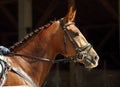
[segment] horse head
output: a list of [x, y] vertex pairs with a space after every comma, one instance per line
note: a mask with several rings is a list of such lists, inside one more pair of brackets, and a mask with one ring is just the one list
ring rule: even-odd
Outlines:
[[93, 46], [89, 43], [88, 42], [80, 31], [75, 25], [74, 20], [75, 18], [76, 10], [72, 10], [74, 9], [71, 7], [69, 13], [63, 18], [58, 21], [60, 25], [59, 27], [62, 32], [63, 30], [62, 35], [63, 41], [60, 43], [63, 43], [62, 49], [62, 53], [63, 55], [73, 59], [74, 61], [79, 62], [85, 65], [86, 68], [93, 68], [97, 66], [98, 64], [99, 57], [95, 50], [94, 51]]

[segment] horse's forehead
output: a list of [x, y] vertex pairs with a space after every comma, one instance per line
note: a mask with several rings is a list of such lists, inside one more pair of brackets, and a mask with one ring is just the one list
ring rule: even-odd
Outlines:
[[76, 25], [70, 25], [68, 29], [70, 29], [68, 30], [74, 32], [74, 34], [79, 34], [74, 36], [78, 36], [73, 38], [80, 41], [78, 42], [84, 41], [82, 42], [87, 43], [86, 39], [80, 30]]
[[68, 29], [73, 31], [74, 32], [78, 32], [79, 34], [80, 31], [76, 25], [70, 25]]

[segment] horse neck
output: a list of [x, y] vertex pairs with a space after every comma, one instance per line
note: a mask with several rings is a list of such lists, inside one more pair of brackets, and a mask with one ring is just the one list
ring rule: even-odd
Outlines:
[[[37, 56], [50, 59], [55, 59], [55, 58], [57, 54], [56, 47], [54, 46], [54, 42], [52, 40], [52, 31], [55, 29], [50, 29], [50, 32], [48, 31], [49, 29], [45, 29], [39, 33], [32, 39], [22, 46], [20, 47], [21, 49], [15, 53], [25, 54], [26, 55]], [[45, 77], [49, 71], [50, 67], [51, 67], [52, 63], [48, 62], [39, 61], [32, 63], [27, 62], [29, 61], [29, 59], [23, 58], [16, 58], [17, 60], [15, 61], [18, 61], [18, 64], [22, 69], [25, 72], [30, 76], [31, 76], [31, 77], [37, 85], [41, 85], [44, 80]], [[20, 62], [21, 60], [25, 62], [24, 64]], [[32, 61], [31, 59], [30, 61]]]

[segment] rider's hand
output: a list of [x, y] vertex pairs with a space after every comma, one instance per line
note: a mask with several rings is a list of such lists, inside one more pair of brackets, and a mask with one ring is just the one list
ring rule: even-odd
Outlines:
[[7, 48], [3, 46], [0, 46], [0, 52], [4, 55], [11, 53], [9, 52], [11, 51]]

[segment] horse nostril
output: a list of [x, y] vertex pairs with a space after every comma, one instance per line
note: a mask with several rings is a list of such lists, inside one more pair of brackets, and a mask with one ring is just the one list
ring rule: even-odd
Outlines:
[[100, 59], [99, 58], [97, 55], [93, 58], [96, 60]]

